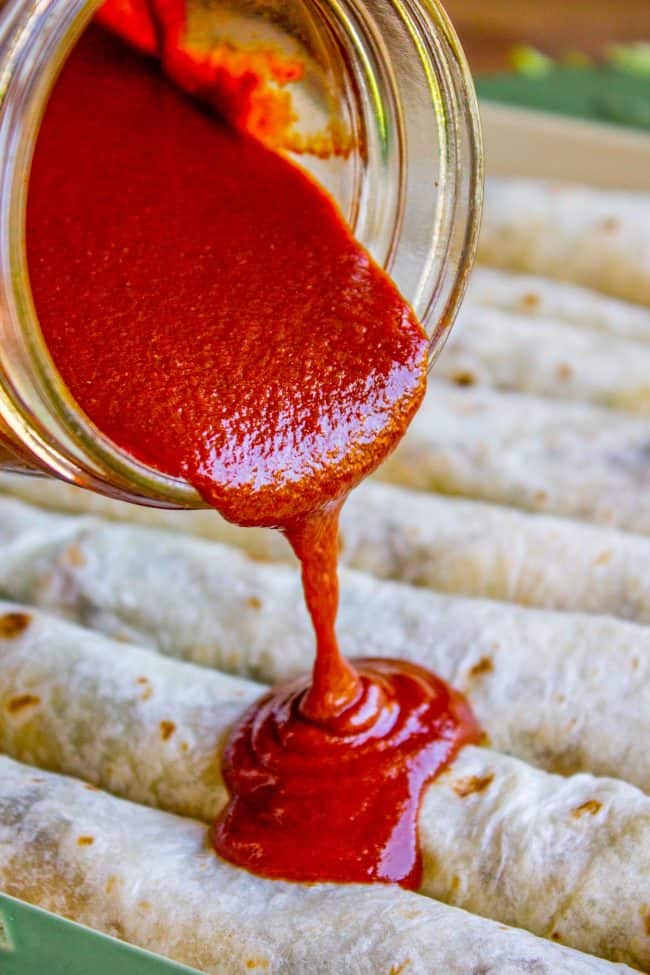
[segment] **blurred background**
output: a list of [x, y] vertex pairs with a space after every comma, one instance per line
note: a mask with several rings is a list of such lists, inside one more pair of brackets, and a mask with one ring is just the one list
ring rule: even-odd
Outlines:
[[477, 81], [478, 93], [484, 100], [620, 126], [650, 135], [650, 0], [443, 0], [459, 34]]
[[529, 45], [554, 58], [560, 59], [573, 52], [580, 52], [590, 57], [602, 57], [607, 49], [614, 44], [644, 41], [650, 43], [650, 0], [448, 0], [445, 4], [460, 36], [474, 71], [478, 73], [503, 71], [509, 69], [511, 51], [518, 45]]

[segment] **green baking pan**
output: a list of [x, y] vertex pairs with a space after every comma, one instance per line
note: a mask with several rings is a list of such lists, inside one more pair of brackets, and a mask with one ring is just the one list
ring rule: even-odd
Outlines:
[[197, 975], [196, 970], [175, 963], [154, 954], [102, 934], [0, 893], [0, 975], [86, 975], [90, 972], [94, 975]]
[[535, 75], [503, 74], [480, 77], [475, 80], [479, 98], [505, 104], [650, 132], [650, 74], [637, 75], [605, 65], [591, 67], [554, 67]]

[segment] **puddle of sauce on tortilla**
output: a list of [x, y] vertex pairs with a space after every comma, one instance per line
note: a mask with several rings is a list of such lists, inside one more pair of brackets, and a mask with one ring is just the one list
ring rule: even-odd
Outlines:
[[206, 501], [234, 523], [278, 527], [286, 534], [301, 561], [305, 598], [317, 634], [314, 673], [273, 690], [246, 713], [234, 729], [222, 763], [231, 799], [212, 831], [214, 846], [221, 856], [264, 876], [305, 881], [389, 881], [416, 888], [421, 875], [416, 819], [423, 788], [479, 730], [465, 699], [439, 679], [411, 663], [373, 659], [347, 662], [336, 641], [338, 513], [347, 493], [379, 464], [400, 439], [425, 393], [427, 336], [391, 281], [352, 236], [331, 199], [299, 167], [227, 124], [165, 79], [155, 59], [142, 56], [96, 25], [88, 29], [66, 64], [46, 110], [35, 153], [28, 198], [27, 253], [35, 305], [49, 350], [72, 395], [101, 431], [142, 462], [192, 483]]

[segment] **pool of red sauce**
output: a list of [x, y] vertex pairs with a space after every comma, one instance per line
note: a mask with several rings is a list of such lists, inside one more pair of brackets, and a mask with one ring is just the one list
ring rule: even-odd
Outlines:
[[466, 701], [445, 683], [413, 663], [372, 659], [346, 662], [336, 640], [338, 514], [346, 494], [394, 448], [424, 396], [428, 340], [389, 278], [354, 239], [330, 198], [296, 166], [220, 120], [165, 79], [154, 58], [144, 58], [98, 27], [91, 27], [73, 52], [53, 92], [37, 142], [27, 201], [27, 253], [35, 304], [48, 347], [74, 398], [101, 431], [141, 461], [193, 484], [207, 502], [238, 524], [274, 526], [285, 532], [301, 562], [305, 596], [317, 639], [313, 674], [273, 690], [247, 712], [234, 729], [222, 762], [231, 800], [211, 832], [219, 854], [262, 875], [302, 881], [390, 881], [417, 888], [421, 870], [417, 839], [417, 815], [423, 788], [479, 730]]

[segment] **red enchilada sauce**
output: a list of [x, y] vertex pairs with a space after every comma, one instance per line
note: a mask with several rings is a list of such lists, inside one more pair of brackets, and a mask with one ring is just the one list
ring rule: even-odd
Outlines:
[[338, 512], [347, 493], [383, 459], [403, 434], [425, 391], [427, 337], [390, 280], [352, 237], [329, 197], [302, 171], [249, 136], [230, 128], [164, 79], [154, 60], [139, 56], [105, 31], [93, 26], [73, 52], [53, 92], [37, 143], [28, 197], [27, 250], [34, 300], [48, 347], [74, 398], [103, 433], [145, 463], [191, 482], [210, 504], [238, 524], [276, 526], [285, 532], [301, 561], [306, 602], [314, 622], [317, 650], [313, 675], [273, 690], [245, 714], [233, 733], [224, 757], [224, 773], [232, 798], [213, 830], [214, 846], [224, 858], [268, 876], [307, 881], [393, 881], [417, 888], [420, 875], [416, 817], [423, 788], [465, 742], [478, 740], [478, 729], [465, 699], [431, 674], [412, 664], [369, 659], [348, 663], [336, 641]]

